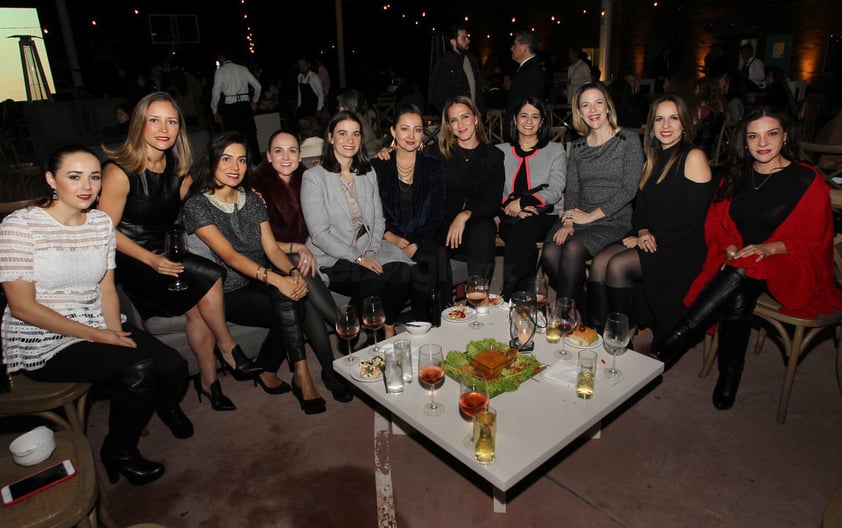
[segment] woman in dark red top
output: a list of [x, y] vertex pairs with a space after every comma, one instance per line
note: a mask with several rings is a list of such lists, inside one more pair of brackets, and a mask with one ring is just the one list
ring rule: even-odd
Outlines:
[[842, 296], [835, 283], [832, 239], [834, 233], [828, 187], [814, 168], [795, 161], [794, 142], [786, 116], [763, 107], [748, 113], [738, 127], [728, 170], [706, 218], [705, 231], [707, 254], [702, 271], [692, 285], [685, 299], [689, 307], [685, 318], [662, 343], [653, 345], [653, 355], [670, 366], [714, 323], [718, 323], [719, 339], [719, 378], [713, 393], [713, 405], [720, 410], [733, 406], [743, 369], [745, 351], [751, 331], [750, 319], [758, 297], [765, 290], [783, 305], [780, 312], [801, 317], [813, 317], [842, 308]]
[[287, 253], [294, 264], [299, 268], [307, 283], [309, 292], [305, 302], [304, 331], [322, 367], [322, 379], [337, 401], [346, 402], [351, 400], [353, 396], [347, 384], [334, 372], [332, 364], [334, 355], [325, 324], [335, 325], [336, 307], [330, 292], [317, 274], [315, 258], [304, 243], [308, 235], [301, 208], [300, 199], [301, 182], [304, 168], [300, 163], [301, 156], [299, 142], [294, 135], [278, 130], [271, 136], [266, 157], [257, 168], [252, 179], [253, 188], [263, 199], [267, 207], [271, 228], [280, 248]]

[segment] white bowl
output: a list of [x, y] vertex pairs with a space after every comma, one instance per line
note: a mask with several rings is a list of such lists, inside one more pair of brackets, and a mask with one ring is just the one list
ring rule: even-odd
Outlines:
[[39, 426], [15, 439], [9, 447], [14, 462], [20, 465], [27, 466], [35, 465], [49, 458], [56, 448], [54, 436], [54, 432], [46, 426]]
[[432, 328], [432, 324], [428, 322], [418, 321], [412, 321], [405, 325], [407, 331], [411, 334], [417, 336], [424, 335]]

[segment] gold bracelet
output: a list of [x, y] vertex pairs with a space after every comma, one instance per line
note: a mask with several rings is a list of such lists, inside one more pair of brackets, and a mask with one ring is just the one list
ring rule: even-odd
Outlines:
[[255, 279], [259, 281], [260, 271], [262, 268], [262, 266], [258, 266], [255, 275]]
[[263, 282], [268, 284], [268, 268], [264, 268], [263, 273]]
[[732, 259], [736, 256], [738, 252], [736, 249], [730, 248], [726, 251], [726, 256], [728, 259]]

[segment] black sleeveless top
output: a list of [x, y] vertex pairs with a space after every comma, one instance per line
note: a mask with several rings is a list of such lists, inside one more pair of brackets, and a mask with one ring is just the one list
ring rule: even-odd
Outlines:
[[142, 247], [155, 253], [162, 253], [165, 233], [175, 224], [181, 208], [180, 189], [183, 179], [173, 174], [176, 163], [172, 154], [167, 153], [166, 169], [162, 174], [147, 170], [139, 174], [125, 171], [129, 180], [130, 187], [122, 217], [117, 229]]

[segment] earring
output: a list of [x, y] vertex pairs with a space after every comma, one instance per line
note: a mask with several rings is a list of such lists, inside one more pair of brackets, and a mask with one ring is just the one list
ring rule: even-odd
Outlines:
[[424, 148], [425, 150], [425, 145], [423, 141], [419, 144], [419, 145], [417, 149], [418, 152], [423, 152]]
[[51, 200], [54, 201], [58, 200], [58, 196], [55, 188], [52, 188], [52, 193]]
[[389, 147], [389, 151], [393, 153], [396, 149], [397, 148], [396, 139], [393, 137], [392, 141]]

